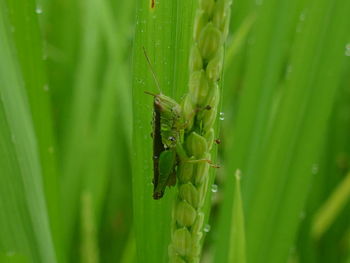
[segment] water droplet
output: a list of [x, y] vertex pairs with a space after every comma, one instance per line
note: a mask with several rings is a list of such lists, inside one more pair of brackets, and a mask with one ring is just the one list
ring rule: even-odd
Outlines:
[[38, 7], [37, 6], [35, 10], [36, 14], [42, 14], [43, 12], [42, 8], [39, 6]]
[[44, 91], [48, 92], [49, 91], [49, 87], [48, 84], [45, 84], [43, 88]]
[[218, 185], [214, 184], [211, 186], [211, 190], [213, 193], [217, 193], [218, 191]]
[[263, 4], [263, 0], [256, 0], [255, 2], [257, 6], [261, 6]]
[[350, 43], [347, 43], [345, 47], [346, 48], [345, 53], [346, 56], [350, 56]]
[[203, 230], [203, 231], [207, 233], [211, 230], [211, 226], [208, 224], [206, 224]]
[[12, 134], [11, 137], [12, 142], [15, 143], [16, 142], [16, 138], [14, 134]]
[[300, 215], [299, 216], [300, 220], [303, 220], [304, 219], [306, 215], [305, 211], [301, 211]]
[[299, 17], [300, 21], [304, 21], [306, 16], [307, 15], [303, 12], [302, 12]]
[[224, 112], [220, 112], [219, 117], [220, 120], [224, 120], [225, 119], [224, 114]]
[[319, 170], [319, 168], [318, 164], [313, 164], [312, 168], [311, 171], [312, 169], [312, 174], [317, 174]]

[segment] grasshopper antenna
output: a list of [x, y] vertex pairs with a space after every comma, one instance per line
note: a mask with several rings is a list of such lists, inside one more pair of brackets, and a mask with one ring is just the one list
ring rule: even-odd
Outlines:
[[157, 97], [159, 95], [146, 91], [144, 91], [144, 93], [150, 95], [154, 97]]
[[142, 49], [143, 47], [143, 51], [149, 66], [151, 72], [157, 87], [160, 93], [162, 93], [161, 91], [159, 82], [157, 78], [154, 70], [147, 54], [145, 47], [143, 45]]

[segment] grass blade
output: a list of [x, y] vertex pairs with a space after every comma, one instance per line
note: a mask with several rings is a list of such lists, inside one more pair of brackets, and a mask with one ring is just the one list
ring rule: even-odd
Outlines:
[[[244, 85], [237, 118], [235, 125], [237, 129], [234, 142], [228, 142], [228, 170], [242, 169], [242, 189], [245, 211], [248, 262], [259, 262], [262, 257], [268, 262], [284, 262], [292, 245], [299, 222], [299, 216], [304, 205], [312, 178], [312, 168], [319, 158], [319, 151], [322, 147], [328, 121], [341, 75], [346, 39], [345, 30], [348, 24], [340, 7], [347, 8], [342, 1], [326, 1], [322, 2], [308, 1], [293, 2], [291, 1], [265, 1], [257, 14], [256, 25], [250, 37], [252, 43], [248, 51], [248, 60], [243, 81]], [[232, 221], [225, 211], [233, 201], [225, 199], [223, 214], [223, 227], [228, 227]], [[224, 257], [228, 250], [225, 238], [218, 244], [218, 257]], [[229, 179], [225, 197], [231, 198], [233, 189], [232, 184]], [[308, 13], [301, 16], [298, 12], [301, 7], [307, 7]], [[290, 58], [286, 64], [285, 54], [291, 48]], [[287, 67], [289, 72], [286, 76], [282, 73]], [[337, 20], [329, 20], [336, 15]], [[228, 233], [226, 228], [221, 234]], [[331, 70], [327, 65], [334, 65]], [[289, 45], [294, 38], [294, 44]]]
[[71, 112], [71, 118], [66, 126], [66, 134], [63, 152], [63, 173], [61, 187], [61, 194], [60, 198], [63, 209], [66, 211], [66, 215], [63, 219], [63, 241], [65, 253], [68, 253], [69, 248], [72, 244], [74, 233], [74, 227], [78, 219], [79, 203], [82, 184], [83, 163], [88, 157], [88, 149], [92, 146], [87, 143], [91, 141], [91, 121], [93, 109], [93, 99], [96, 95], [95, 84], [97, 81], [97, 62], [100, 52], [99, 26], [98, 25], [97, 15], [94, 11], [94, 0], [84, 1], [83, 8], [83, 24], [87, 26], [84, 31], [84, 37], [82, 43], [79, 65], [77, 70], [73, 101]]
[[232, 210], [232, 220], [233, 218], [230, 237], [230, 247], [229, 262], [236, 262], [245, 263], [246, 261], [245, 235], [245, 230], [243, 210], [240, 182], [240, 172], [241, 171], [237, 170], [235, 176], [235, 192], [233, 205]]
[[96, 225], [94, 220], [95, 216], [93, 213], [93, 205], [91, 197], [91, 193], [86, 191], [82, 193], [81, 200], [81, 216], [82, 224], [81, 222], [82, 227], [81, 232], [82, 239], [81, 244], [81, 262], [90, 263], [99, 263], [99, 254], [97, 238], [96, 231]]
[[137, 1], [137, 17], [133, 56], [133, 161], [133, 183], [134, 217], [143, 219], [135, 221], [135, 232], [138, 261], [146, 262], [167, 262], [167, 248], [170, 238], [170, 231], [171, 205], [175, 190], [168, 188], [164, 198], [156, 201], [152, 199], [152, 157], [151, 124], [153, 108], [152, 98], [143, 92], [148, 91], [158, 93], [156, 87], [142, 50], [144, 45], [159, 81], [161, 89], [164, 94], [178, 100], [185, 92], [187, 85], [187, 68], [189, 48], [189, 43], [192, 33], [193, 10], [195, 1], [178, 2], [169, 0], [161, 2], [154, 1], [155, 7], [151, 7], [152, 1]]
[[29, 107], [17, 59], [12, 48], [13, 43], [7, 30], [9, 26], [6, 14], [7, 7], [3, 1], [0, 1], [0, 56], [6, 64], [0, 63], [0, 95], [1, 99], [0, 116], [0, 166], [1, 170], [0, 177], [0, 204], [1, 208], [0, 225], [0, 250], [20, 255], [26, 258], [29, 262], [56, 262], [45, 202], [41, 174], [41, 169], [35, 135]]
[[319, 239], [322, 235], [329, 227], [333, 222], [341, 210], [349, 199], [350, 195], [350, 174], [348, 174], [334, 191], [327, 201], [325, 203], [319, 210], [315, 216], [313, 225], [312, 234], [315, 239]]
[[23, 77], [24, 85], [26, 89], [37, 140], [42, 170], [44, 188], [47, 206], [50, 219], [50, 224], [56, 249], [58, 255], [60, 255], [60, 214], [58, 196], [58, 188], [57, 169], [55, 153], [56, 145], [53, 131], [52, 114], [49, 95], [50, 89], [47, 82], [44, 64], [44, 57], [42, 47], [42, 40], [37, 16], [41, 15], [42, 10], [36, 8], [36, 2], [33, 0], [17, 1], [7, 0], [13, 37], [20, 68]]
[[[285, 260], [292, 244], [299, 221], [299, 217], [309, 190], [314, 165], [319, 156], [319, 152], [325, 134], [327, 122], [330, 115], [341, 73], [346, 36], [345, 32], [350, 22], [344, 16], [350, 6], [345, 4], [341, 1], [309, 1], [309, 16], [305, 22], [305, 28], [297, 35], [294, 52], [291, 58], [291, 64], [294, 69], [287, 78], [284, 93], [270, 136], [266, 153], [268, 157], [259, 173], [258, 185], [250, 187], [250, 193], [254, 193], [247, 215], [247, 230], [248, 250], [252, 255], [249, 261], [258, 262], [262, 256], [269, 262], [280, 262]], [[333, 65], [332, 69], [328, 68], [329, 62]], [[328, 20], [335, 16], [340, 19]], [[282, 207], [288, 207], [287, 212]], [[315, 31], [317, 27], [321, 29]], [[318, 106], [322, 104], [322, 109]], [[269, 188], [269, 193], [265, 190]], [[331, 49], [329, 53], [325, 52]]]

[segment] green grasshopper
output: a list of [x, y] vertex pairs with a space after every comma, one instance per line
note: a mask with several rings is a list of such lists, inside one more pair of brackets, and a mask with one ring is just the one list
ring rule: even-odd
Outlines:
[[180, 152], [181, 144], [183, 140], [183, 122], [181, 112], [181, 106], [172, 99], [162, 94], [153, 94], [147, 93], [154, 96], [153, 134], [153, 152], [154, 174], [153, 182], [154, 186], [153, 195], [153, 199], [159, 199], [163, 196], [166, 186], [174, 186], [176, 183], [176, 168], [179, 161], [178, 154], [176, 153]]
[[[211, 163], [209, 160], [189, 160], [182, 146], [185, 128], [187, 124], [183, 117], [181, 106], [174, 100], [169, 97], [162, 94], [159, 83], [146, 52], [145, 48], [143, 48], [144, 54], [148, 63], [159, 92], [159, 94], [155, 94], [148, 92], [144, 93], [154, 96], [154, 102], [153, 129], [152, 135], [153, 139], [153, 160], [154, 172], [153, 185], [154, 183], [153, 198], [156, 200], [160, 199], [164, 194], [166, 186], [174, 186], [176, 183], [176, 170], [180, 161], [197, 162], [205, 161]], [[211, 109], [208, 105], [205, 109]]]
[[144, 93], [154, 96], [153, 129], [152, 135], [153, 139], [153, 161], [154, 175], [153, 182], [154, 186], [153, 195], [154, 200], [160, 199], [164, 194], [166, 186], [174, 186], [176, 183], [176, 168], [179, 161], [177, 151], [177, 147], [179, 152], [183, 152], [181, 144], [182, 144], [185, 124], [185, 122], [182, 116], [182, 110], [180, 105], [174, 100], [169, 97], [162, 94], [159, 83], [146, 52], [145, 48], [143, 48], [144, 53], [159, 92], [159, 94], [155, 94], [148, 92]]

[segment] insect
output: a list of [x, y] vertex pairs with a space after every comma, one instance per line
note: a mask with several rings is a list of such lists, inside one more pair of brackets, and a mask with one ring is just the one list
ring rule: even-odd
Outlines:
[[159, 94], [155, 94], [148, 92], [144, 93], [154, 96], [153, 130], [152, 134], [153, 140], [153, 163], [154, 173], [153, 182], [154, 186], [153, 195], [154, 200], [160, 199], [164, 194], [166, 186], [174, 186], [176, 183], [176, 168], [179, 161], [176, 149], [181, 145], [183, 139], [184, 127], [184, 120], [182, 116], [181, 107], [177, 102], [169, 97], [162, 94], [159, 83], [146, 52], [145, 48], [143, 47], [144, 54], [148, 63], [157, 87], [159, 91]]
[[[207, 162], [211, 164], [211, 160], [190, 160], [187, 156], [182, 146], [184, 135], [184, 131], [187, 125], [187, 123], [182, 114], [182, 108], [176, 101], [162, 93], [160, 87], [159, 82], [153, 69], [144, 47], [143, 46], [143, 51], [160, 94], [156, 94], [145, 91], [145, 93], [154, 97], [153, 130], [152, 134], [153, 142], [153, 163], [154, 173], [153, 182], [154, 186], [153, 193], [153, 198], [157, 200], [163, 197], [166, 186], [174, 186], [176, 183], [176, 170], [180, 161], [186, 161], [194, 163], [199, 162]], [[209, 110], [212, 108], [208, 105], [202, 109]]]

